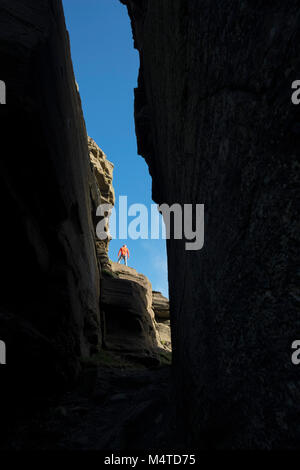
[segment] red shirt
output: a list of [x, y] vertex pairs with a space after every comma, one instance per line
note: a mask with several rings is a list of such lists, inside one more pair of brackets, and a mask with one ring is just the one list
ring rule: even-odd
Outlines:
[[127, 247], [121, 247], [119, 251], [118, 256], [121, 254], [123, 255], [121, 256], [128, 256], [129, 259], [130, 254], [129, 256], [129, 251]]

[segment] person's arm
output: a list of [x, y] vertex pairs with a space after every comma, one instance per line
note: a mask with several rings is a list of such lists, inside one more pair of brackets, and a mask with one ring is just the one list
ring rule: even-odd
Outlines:
[[121, 250], [121, 248], [118, 253], [118, 258], [120, 256]]
[[128, 258], [129, 260], [130, 256], [128, 248], [127, 249]]

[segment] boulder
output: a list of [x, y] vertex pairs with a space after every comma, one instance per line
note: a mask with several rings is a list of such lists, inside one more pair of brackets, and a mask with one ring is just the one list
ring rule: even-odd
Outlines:
[[108, 349], [116, 351], [121, 351], [125, 353], [133, 353], [142, 357], [157, 357], [158, 353], [158, 348], [162, 347], [156, 327], [155, 317], [152, 307], [152, 287], [150, 282], [146, 277], [130, 267], [122, 266], [116, 263], [111, 263], [112, 267], [112, 276], [106, 276], [102, 278], [101, 287], [101, 307], [104, 317], [104, 344]]
[[153, 291], [152, 294], [153, 301], [152, 305], [153, 311], [154, 309], [155, 316], [158, 321], [161, 319], [169, 319], [170, 315], [169, 300], [160, 293], [162, 292]]

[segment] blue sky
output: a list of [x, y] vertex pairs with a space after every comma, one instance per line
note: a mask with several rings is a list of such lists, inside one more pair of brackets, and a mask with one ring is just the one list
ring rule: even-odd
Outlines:
[[[128, 205], [135, 203], [143, 203], [149, 207], [153, 202], [151, 198], [151, 180], [146, 163], [137, 153], [137, 148], [134, 125], [134, 89], [137, 83], [139, 64], [139, 56], [133, 45], [130, 23], [126, 8], [117, 0], [63, 0], [67, 26], [70, 35], [72, 56], [76, 78], [79, 86], [88, 133], [104, 151], [111, 162], [115, 164], [114, 175], [114, 185], [117, 202], [119, 196], [126, 195], [128, 199]], [[129, 265], [147, 276], [152, 283], [154, 290], [159, 290], [168, 297], [167, 266], [165, 240], [113, 240], [110, 245], [110, 258], [116, 262], [118, 249], [125, 242], [130, 251]], [[134, 219], [130, 216], [128, 222]]]

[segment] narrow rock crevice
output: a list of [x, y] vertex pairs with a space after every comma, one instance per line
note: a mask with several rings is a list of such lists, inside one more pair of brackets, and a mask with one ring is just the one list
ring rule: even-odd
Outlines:
[[[153, 184], [153, 199], [158, 203], [205, 204], [205, 246], [200, 251], [186, 251], [185, 240], [167, 240], [170, 305], [143, 274], [111, 262], [108, 255], [109, 240], [96, 240], [96, 209], [102, 202], [114, 205], [113, 166], [93, 139], [87, 136], [78, 86], [75, 80], [61, 0], [36, 2], [0, 0], [1, 24], [0, 39], [1, 73], [7, 89], [7, 106], [0, 105], [1, 134], [0, 197], [2, 204], [1, 256], [0, 339], [6, 343], [7, 365], [1, 365], [0, 449], [142, 450], [263, 449], [296, 449], [299, 445], [299, 410], [300, 386], [298, 369], [291, 362], [291, 344], [297, 333], [299, 276], [296, 268], [299, 213], [297, 203], [300, 108], [291, 104], [291, 85], [300, 69], [300, 30], [298, 0], [264, 2], [237, 1], [234, 9], [229, 0], [121, 0], [127, 6], [141, 65], [135, 97], [135, 116], [138, 151], [147, 161]], [[238, 83], [238, 89], [227, 86]]]

